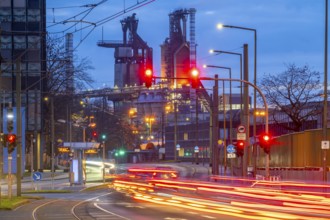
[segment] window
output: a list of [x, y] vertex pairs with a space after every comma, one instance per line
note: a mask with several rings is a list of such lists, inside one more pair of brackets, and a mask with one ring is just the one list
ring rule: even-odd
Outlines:
[[14, 49], [26, 49], [26, 40], [25, 36], [14, 36]]
[[13, 6], [16, 7], [26, 7], [25, 0], [14, 0], [14, 2]]
[[[26, 63], [20, 63], [20, 70], [21, 74], [25, 72], [26, 72]], [[17, 67], [16, 63], [12, 66], [14, 66], [14, 72], [13, 70], [14, 75], [16, 75]]]
[[11, 0], [1, 0], [0, 3], [0, 7], [9, 7], [10, 9], [11, 5]]
[[39, 1], [40, 0], [28, 0], [28, 8], [39, 8], [39, 3], [40, 5]]
[[41, 67], [40, 63], [28, 63], [28, 75], [31, 76], [40, 76], [41, 68]]
[[39, 22], [40, 20], [40, 10], [38, 9], [28, 9], [28, 16], [27, 18], [28, 22]]
[[28, 36], [28, 48], [33, 49], [40, 49], [40, 37], [38, 36]]
[[26, 22], [26, 16], [25, 9], [23, 8], [19, 8], [21, 9], [14, 9], [13, 12], [13, 21], [16, 22]]
[[12, 40], [11, 36], [7, 36], [3, 35], [1, 37], [1, 49], [11, 49], [12, 47]]
[[0, 23], [3, 22], [11, 22], [11, 9], [9, 8], [0, 8]]
[[10, 64], [4, 63], [1, 64], [1, 69], [2, 75], [0, 76], [11, 76], [12, 71], [11, 67], [12, 68]]

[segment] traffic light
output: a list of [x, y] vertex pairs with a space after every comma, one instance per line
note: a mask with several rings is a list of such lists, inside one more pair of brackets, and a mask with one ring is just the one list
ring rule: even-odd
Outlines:
[[150, 88], [152, 84], [153, 77], [153, 73], [151, 69], [149, 68], [145, 70], [145, 86], [148, 88]]
[[242, 157], [244, 155], [244, 151], [245, 143], [243, 140], [237, 140], [236, 145], [236, 153], [238, 157]]
[[8, 147], [7, 151], [8, 149], [8, 154], [12, 153], [16, 147], [16, 135], [14, 134], [8, 134], [7, 137]]
[[118, 148], [115, 152], [115, 157], [122, 156], [124, 156], [126, 152], [124, 149], [119, 149], [118, 151]]
[[190, 76], [191, 86], [192, 88], [197, 89], [199, 85], [199, 70], [195, 68], [193, 68], [190, 72]]
[[259, 135], [259, 143], [260, 147], [264, 149], [264, 152], [268, 154], [270, 153], [270, 149], [273, 141], [271, 135], [270, 135], [266, 133]]
[[106, 134], [102, 134], [101, 137], [102, 140], [106, 140]]
[[92, 138], [95, 139], [96, 139], [98, 135], [96, 131], [92, 131]]

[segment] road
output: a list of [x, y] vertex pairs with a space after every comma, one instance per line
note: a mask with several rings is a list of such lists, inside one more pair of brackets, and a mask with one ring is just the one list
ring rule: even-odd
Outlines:
[[[229, 177], [213, 177], [211, 182], [208, 173], [208, 168], [191, 164], [171, 164], [172, 168], [180, 173], [180, 178], [154, 179], [144, 178], [146, 173], [141, 170], [156, 166], [151, 164], [139, 166], [143, 175], [119, 175], [115, 181], [95, 190], [80, 190], [89, 186], [98, 185], [102, 183], [88, 183], [84, 186], [69, 186], [67, 179], [55, 179], [55, 186], [59, 189], [72, 189], [74, 193], [67, 193], [37, 194], [46, 198], [41, 200], [35, 200], [12, 211], [0, 211], [1, 220], [14, 219], [21, 220], [76, 219], [110, 219], [115, 220], [124, 219], [149, 220], [222, 219], [271, 219], [275, 220], [284, 219], [330, 219], [330, 213], [328, 209], [330, 202], [329, 185], [314, 185], [289, 182], [273, 182], [237, 179]], [[138, 165], [121, 165], [118, 173], [125, 173], [124, 171]], [[157, 165], [161, 172], [166, 172], [168, 165]], [[43, 182], [43, 188], [50, 184], [49, 180]]]

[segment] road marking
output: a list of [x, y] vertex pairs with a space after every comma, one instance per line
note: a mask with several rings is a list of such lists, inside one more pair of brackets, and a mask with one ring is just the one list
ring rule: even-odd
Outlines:
[[55, 199], [57, 200], [52, 200], [48, 202], [38, 206], [33, 210], [32, 215], [33, 219], [36, 220], [37, 220], [36, 216], [35, 215], [37, 210], [42, 207], [49, 204], [57, 201], [61, 199]]
[[96, 199], [100, 197], [101, 197], [112, 194], [114, 192], [109, 192], [111, 193], [108, 193], [98, 196], [82, 201], [78, 203], [71, 208], [71, 213], [76, 219], [80, 220], [80, 218], [75, 214], [74, 209], [83, 203]]
[[103, 211], [110, 214], [124, 219], [129, 220], [129, 219], [123, 216], [121, 216], [117, 214], [114, 213], [100, 207], [100, 205], [99, 207], [97, 203], [94, 203], [94, 206], [102, 211]]

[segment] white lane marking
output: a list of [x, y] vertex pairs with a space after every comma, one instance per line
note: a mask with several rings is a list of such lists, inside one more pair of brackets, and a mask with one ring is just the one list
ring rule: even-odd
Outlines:
[[36, 220], [37, 220], [37, 219], [35, 215], [37, 210], [42, 207], [49, 204], [60, 200], [61, 199], [55, 199], [57, 200], [53, 200], [38, 206], [33, 210], [32, 215], [33, 219]]
[[80, 218], [75, 214], [74, 209], [81, 204], [87, 202], [98, 198], [104, 196], [112, 194], [114, 192], [109, 192], [111, 193], [108, 193], [98, 196], [82, 201], [78, 203], [71, 208], [71, 213], [76, 219], [80, 220]]
[[114, 213], [100, 207], [100, 205], [99, 207], [97, 203], [94, 203], [94, 206], [99, 209], [105, 212], [113, 215], [124, 219], [129, 220], [129, 219], [125, 217]]

